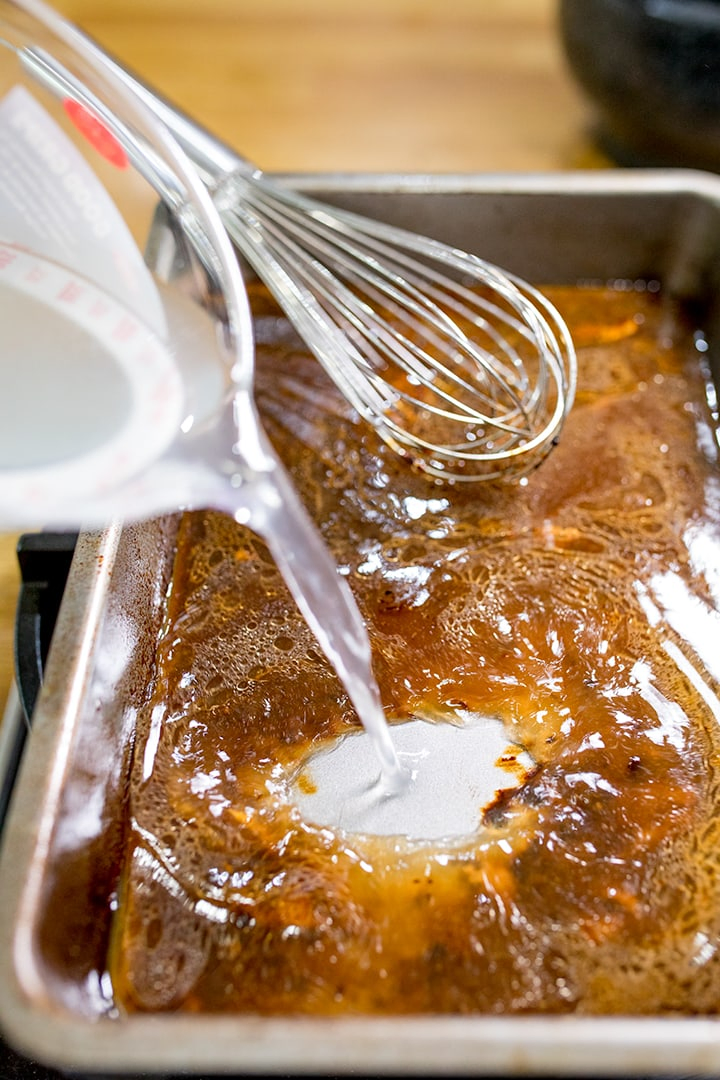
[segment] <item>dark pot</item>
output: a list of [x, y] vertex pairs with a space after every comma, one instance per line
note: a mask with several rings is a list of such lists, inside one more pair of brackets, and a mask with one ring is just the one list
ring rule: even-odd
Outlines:
[[720, 171], [720, 0], [560, 0], [559, 18], [562, 41], [570, 67], [596, 106], [598, 118], [598, 139], [603, 149], [620, 164], [639, 166], [684, 166]]

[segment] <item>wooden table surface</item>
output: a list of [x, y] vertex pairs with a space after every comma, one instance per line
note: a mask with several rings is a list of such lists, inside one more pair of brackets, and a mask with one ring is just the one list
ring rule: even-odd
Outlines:
[[[598, 165], [586, 134], [586, 108], [564, 65], [557, 35], [555, 0], [284, 0], [57, 0], [56, 8], [83, 27], [116, 56], [243, 153], [268, 170], [454, 172], [545, 171]], [[4, 701], [13, 678], [12, 631], [18, 584], [14, 535], [0, 535], [0, 702]]]

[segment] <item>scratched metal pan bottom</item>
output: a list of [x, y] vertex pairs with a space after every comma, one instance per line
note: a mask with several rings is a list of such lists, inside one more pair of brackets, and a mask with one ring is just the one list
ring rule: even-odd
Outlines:
[[[0, 875], [0, 1024], [6, 1039], [30, 1056], [55, 1067], [80, 1073], [287, 1074], [647, 1075], [720, 1073], [720, 1020], [714, 1016], [458, 1015], [314, 1017], [157, 1012], [120, 1013], [108, 1007], [109, 990], [103, 972], [114, 877], [125, 825], [124, 806], [135, 719], [153, 679], [156, 646], [176, 544], [178, 521], [173, 518], [81, 536], [59, 618], [44, 683], [3, 836]], [[720, 335], [720, 179], [692, 172], [610, 173], [542, 176], [304, 176], [293, 180], [306, 191], [472, 250], [538, 284], [660, 280], [664, 292], [689, 303], [704, 329], [711, 361]]]

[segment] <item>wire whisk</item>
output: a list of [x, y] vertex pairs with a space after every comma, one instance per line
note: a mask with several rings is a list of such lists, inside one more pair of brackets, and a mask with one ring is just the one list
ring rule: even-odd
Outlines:
[[[416, 468], [443, 479], [466, 481], [518, 476], [536, 467], [553, 447], [574, 399], [577, 360], [569, 332], [556, 308], [534, 287], [482, 259], [435, 240], [315, 201], [261, 172], [135, 78], [77, 31], [116, 77], [153, 110], [197, 168], [238, 251], [275, 296], [291, 322], [350, 403], [378, 434]], [[22, 51], [23, 61], [50, 86], [60, 81], [59, 66], [34, 46]], [[137, 157], [144, 169], [153, 168], [146, 148], [139, 148]], [[124, 146], [132, 151], [133, 134], [126, 131]], [[162, 174], [151, 177], [162, 191]]]
[[217, 185], [213, 199], [236, 246], [278, 299], [294, 326], [352, 405], [388, 444], [418, 468], [440, 478], [460, 480], [492, 479], [525, 473], [539, 464], [557, 439], [575, 392], [575, 355], [570, 335], [558, 312], [536, 289], [476, 257], [430, 239], [342, 210], [329, 208], [261, 176], [232, 172]]

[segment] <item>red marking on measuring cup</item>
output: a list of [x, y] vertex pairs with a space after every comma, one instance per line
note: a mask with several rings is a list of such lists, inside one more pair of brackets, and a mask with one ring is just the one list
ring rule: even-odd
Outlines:
[[84, 291], [83, 287], [72, 281], [68, 281], [60, 290], [57, 294], [58, 299], [71, 304], [75, 303], [84, 295]]
[[83, 105], [75, 100], [68, 98], [63, 101], [64, 108], [68, 116], [76, 128], [90, 144], [108, 161], [115, 166], [122, 169], [127, 168], [129, 163], [127, 156], [118, 140], [106, 126], [91, 112]]

